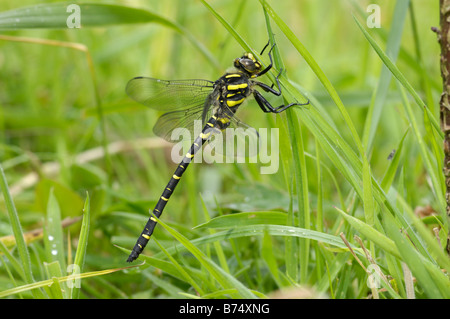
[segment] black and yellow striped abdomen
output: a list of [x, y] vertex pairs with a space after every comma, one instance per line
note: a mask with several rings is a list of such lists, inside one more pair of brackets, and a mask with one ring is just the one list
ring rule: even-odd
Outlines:
[[[212, 129], [216, 126], [217, 120], [217, 116], [212, 116], [208, 121], [203, 129], [201, 134], [196, 138], [186, 155], [178, 166], [159, 199], [152, 213], [158, 218], [160, 217], [165, 207], [177, 185], [183, 174], [194, 157], [197, 152], [209, 138], [212, 133]], [[157, 223], [156, 219], [152, 215], [149, 219], [146, 225], [127, 260], [129, 262], [134, 261], [141, 253], [147, 244], [152, 234]]]

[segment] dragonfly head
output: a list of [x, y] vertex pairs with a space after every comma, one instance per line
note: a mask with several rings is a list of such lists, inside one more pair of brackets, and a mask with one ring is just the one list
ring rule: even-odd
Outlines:
[[256, 59], [253, 55], [252, 53], [245, 53], [243, 56], [234, 60], [234, 67], [241, 71], [242, 71], [250, 75], [250, 76], [258, 74], [261, 70], [261, 65]]

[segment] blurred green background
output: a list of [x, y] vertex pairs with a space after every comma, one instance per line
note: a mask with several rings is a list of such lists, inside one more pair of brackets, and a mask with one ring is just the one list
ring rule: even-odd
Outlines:
[[[81, 216], [87, 192], [90, 198], [90, 224], [84, 272], [125, 267], [127, 254], [113, 245], [131, 249], [176, 165], [170, 161], [170, 146], [153, 135], [151, 130], [159, 114], [135, 102], [125, 95], [125, 85], [134, 76], [147, 76], [164, 79], [218, 79], [245, 50], [201, 1], [110, 1], [101, 3], [135, 7], [165, 18], [181, 28], [181, 33], [161, 22], [133, 23], [133, 17], [117, 14], [115, 22], [107, 24], [109, 16], [97, 16], [98, 26], [88, 26], [80, 29], [50, 28], [1, 29], [0, 36], [0, 159], [24, 232], [46, 226], [49, 197], [52, 191], [58, 203], [62, 219]], [[440, 25], [438, 1], [412, 0], [403, 24], [393, 18], [397, 1], [367, 1], [286, 0], [267, 2], [307, 49], [338, 93], [358, 133], [362, 138], [370, 104], [375, 102], [381, 111], [371, 136], [371, 147], [367, 149], [372, 177], [381, 181], [391, 162], [388, 157], [408, 131], [394, 185], [411, 209], [445, 215], [435, 194], [444, 191], [432, 186], [404, 108], [400, 86], [387, 70], [353, 19], [353, 14], [385, 51], [390, 36], [399, 50], [394, 59], [398, 67], [435, 116], [439, 120], [439, 98], [442, 88], [439, 67], [439, 45], [431, 27]], [[289, 174], [294, 157], [282, 157], [279, 172], [261, 176], [259, 169], [263, 164], [194, 164], [189, 167], [162, 216], [163, 220], [189, 239], [212, 235], [216, 230], [194, 227], [220, 215], [247, 212], [283, 213], [284, 218], [299, 218], [298, 186]], [[295, 287], [296, 283], [315, 288], [303, 296], [342, 298], [364, 298], [374, 293], [366, 284], [367, 274], [346, 250], [324, 249], [316, 240], [305, 243], [311, 250], [298, 278], [289, 273], [289, 259], [299, 257], [295, 247], [290, 258], [285, 249], [291, 243], [281, 236], [266, 237], [267, 235], [220, 241], [221, 248], [209, 244], [202, 247], [207, 257], [245, 286], [267, 297], [284, 287]], [[339, 168], [318, 145], [315, 137], [298, 117], [298, 132], [286, 135], [286, 115], [263, 114], [253, 99], [239, 110], [239, 118], [255, 128], [280, 127], [281, 145], [298, 135], [302, 139], [310, 218], [307, 228], [338, 237], [342, 230], [352, 243], [354, 229], [344, 222], [336, 207], [364, 220], [364, 206]], [[200, 293], [188, 282], [148, 262], [144, 266], [82, 280], [81, 298], [177, 298]], [[310, 66], [276, 24], [272, 22], [276, 43], [288, 77], [332, 125], [344, 140], [357, 152], [351, 132], [333, 100]], [[266, 21], [261, 3], [255, 0], [218, 0], [206, 2], [230, 24], [252, 49], [259, 53], [268, 40]], [[204, 296], [217, 290], [217, 285], [191, 255], [177, 250], [172, 254], [180, 264], [195, 273], [194, 281], [205, 276]], [[28, 245], [35, 281], [49, 277], [41, 263], [47, 260], [44, 242], [39, 238]], [[0, 292], [25, 283], [4, 254], [0, 262]], [[81, 223], [75, 220], [63, 233], [63, 245], [68, 263], [76, 250]], [[427, 123], [419, 122], [433, 160], [432, 165], [439, 176], [442, 159], [432, 153], [433, 145], [442, 145]], [[0, 233], [9, 249], [14, 243], [8, 244], [12, 230], [6, 206], [0, 199]], [[369, 246], [386, 273], [398, 280], [404, 277], [392, 275], [393, 269], [401, 269], [399, 260], [383, 263], [384, 252]], [[366, 19], [372, 13], [366, 11], [370, 3], [379, 5], [381, 28], [367, 28]], [[25, 0], [0, 2], [0, 12], [44, 3]], [[159, 243], [168, 249], [177, 242], [159, 225], [154, 233]], [[152, 240], [143, 253], [152, 256], [161, 250]], [[434, 295], [419, 285], [416, 289], [416, 296], [426, 298]], [[102, 152], [105, 145], [117, 146], [107, 156]], [[275, 106], [283, 103], [282, 99], [266, 95]], [[396, 288], [399, 297], [407, 297], [404, 288]], [[291, 147], [284, 145], [280, 155], [289, 154]], [[393, 293], [382, 291], [382, 298], [393, 298]], [[318, 172], [316, 158], [319, 153], [322, 169]], [[414, 105], [413, 110], [422, 119], [421, 110]], [[443, 244], [446, 230], [442, 227], [440, 234]], [[270, 85], [270, 79], [265, 77], [260, 80]], [[290, 95], [284, 95], [289, 103], [294, 98]], [[226, 292], [215, 297], [234, 295]], [[295, 219], [290, 225], [301, 226]], [[30, 290], [20, 296], [30, 297]], [[265, 54], [262, 63], [269, 64]]]

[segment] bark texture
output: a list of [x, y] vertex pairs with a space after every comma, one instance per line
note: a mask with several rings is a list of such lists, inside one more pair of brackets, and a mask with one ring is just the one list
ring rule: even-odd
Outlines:
[[[444, 163], [443, 167], [446, 186], [446, 197], [447, 207], [446, 211], [448, 220], [450, 220], [450, 0], [440, 0], [440, 31], [436, 30], [441, 48], [441, 73], [443, 81], [443, 92], [440, 101], [440, 116], [441, 128], [444, 133]], [[448, 254], [450, 255], [450, 231], [449, 231], [446, 248]]]

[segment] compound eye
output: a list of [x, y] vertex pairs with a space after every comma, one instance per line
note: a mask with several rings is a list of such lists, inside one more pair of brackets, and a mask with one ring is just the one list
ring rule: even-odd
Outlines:
[[246, 58], [241, 58], [240, 61], [241, 66], [247, 71], [251, 73], [257, 71], [257, 67], [252, 59]]

